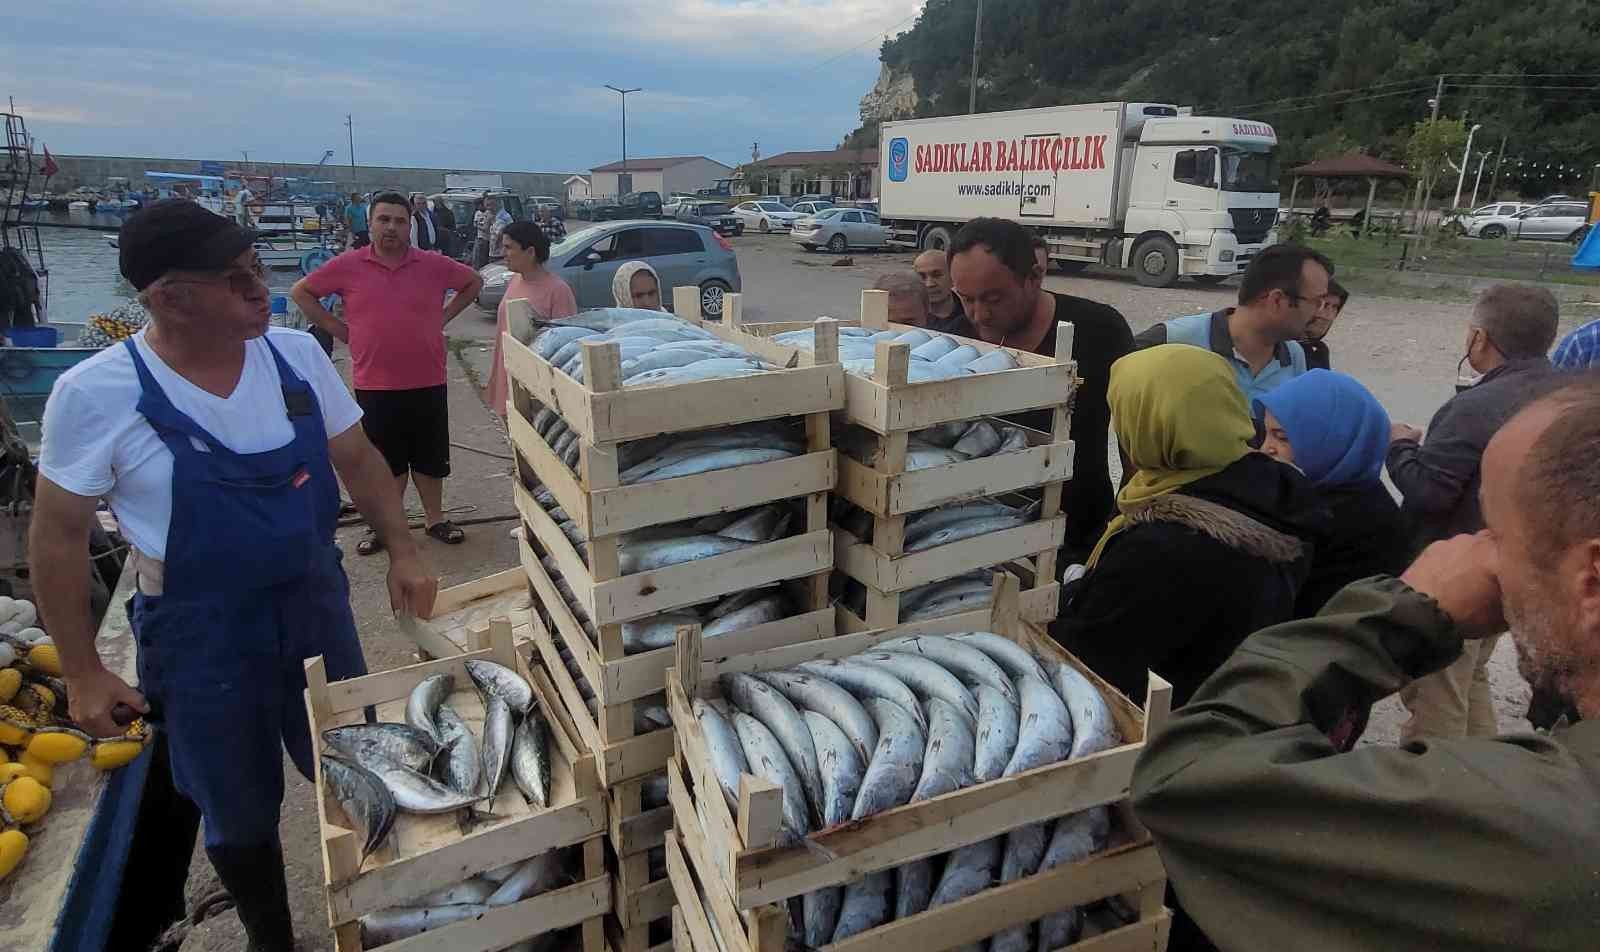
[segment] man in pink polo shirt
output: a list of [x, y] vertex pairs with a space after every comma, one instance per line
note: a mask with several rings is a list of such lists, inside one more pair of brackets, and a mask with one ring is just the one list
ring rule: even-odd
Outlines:
[[[385, 456], [403, 497], [408, 475], [422, 502], [428, 535], [443, 542], [459, 545], [464, 533], [443, 516], [443, 481], [450, 471], [444, 326], [475, 301], [483, 283], [474, 270], [439, 253], [417, 249], [410, 244], [411, 211], [406, 197], [387, 191], [372, 199], [369, 218], [371, 245], [340, 254], [295, 284], [290, 294], [308, 319], [348, 345], [352, 356], [355, 394], [369, 439]], [[343, 321], [322, 307], [318, 299], [337, 293], [345, 303]], [[383, 548], [375, 533], [360, 543], [357, 551], [368, 556]], [[453, 290], [457, 294], [446, 303], [446, 293]]]

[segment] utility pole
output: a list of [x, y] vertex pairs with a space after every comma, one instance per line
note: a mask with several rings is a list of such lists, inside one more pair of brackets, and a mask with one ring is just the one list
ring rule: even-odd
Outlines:
[[1431, 121], [1437, 121], [1439, 114], [1445, 82], [1445, 74], [1441, 74], [1438, 78], [1437, 87], [1435, 96], [1431, 101], [1432, 110]]
[[971, 77], [969, 85], [969, 114], [975, 113], [980, 52], [981, 52], [981, 29], [983, 5], [983, 0], [977, 0], [975, 16], [973, 49]]
[[622, 167], [618, 174], [618, 194], [621, 195], [621, 177], [628, 172], [627, 165], [627, 129], [626, 96], [631, 93], [641, 91], [643, 88], [621, 88], [608, 84], [604, 87], [620, 94], [622, 102]]
[[242, 157], [243, 155], [244, 164], [249, 167], [250, 164], [249, 154], [248, 150], [244, 150], [240, 149]]
[[349, 146], [350, 166], [352, 174], [352, 188], [356, 183], [356, 163], [354, 154], [353, 139], [353, 120], [351, 115], [347, 113], [346, 123], [349, 140]]
[[1495, 201], [1494, 197], [1497, 193], [1497, 186], [1503, 162], [1503, 158], [1508, 136], [1503, 135], [1498, 153], [1496, 166], [1492, 175], [1490, 188], [1486, 196], [1488, 201]]

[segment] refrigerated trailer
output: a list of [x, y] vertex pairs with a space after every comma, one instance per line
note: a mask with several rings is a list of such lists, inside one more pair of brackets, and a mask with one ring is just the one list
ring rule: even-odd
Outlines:
[[961, 225], [978, 217], [1001, 217], [1022, 223], [1046, 239], [1051, 259], [1070, 272], [1094, 263], [1132, 269], [1141, 283], [1165, 288], [1184, 276], [1214, 284], [1242, 271], [1259, 251], [1274, 242], [1278, 207], [1276, 137], [1271, 126], [1257, 121], [1192, 115], [1189, 109], [1166, 104], [1109, 102], [882, 123], [880, 147], [880, 213], [892, 240], [925, 249], [946, 249]]

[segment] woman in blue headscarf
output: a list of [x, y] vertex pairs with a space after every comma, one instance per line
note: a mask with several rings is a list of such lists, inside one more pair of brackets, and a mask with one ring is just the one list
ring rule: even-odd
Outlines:
[[1400, 509], [1380, 479], [1390, 442], [1390, 419], [1378, 400], [1352, 376], [1316, 368], [1255, 400], [1253, 412], [1261, 427], [1263, 452], [1302, 471], [1321, 493], [1333, 517], [1332, 530], [1314, 550], [1310, 574], [1297, 596], [1296, 617], [1312, 616], [1348, 582], [1378, 574], [1399, 575], [1413, 554]]

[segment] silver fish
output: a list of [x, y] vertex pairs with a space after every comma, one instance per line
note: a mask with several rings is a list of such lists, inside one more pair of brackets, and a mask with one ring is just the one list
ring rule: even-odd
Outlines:
[[928, 701], [929, 730], [920, 779], [911, 797], [911, 803], [929, 799], [969, 786], [973, 780], [972, 770], [975, 754], [975, 741], [971, 723], [952, 705], [937, 696]]
[[713, 535], [687, 535], [666, 539], [657, 539], [635, 543], [626, 541], [620, 548], [619, 557], [620, 572], [625, 575], [651, 571], [669, 566], [712, 557], [748, 547], [748, 543]]
[[539, 326], [554, 327], [584, 327], [599, 332], [608, 332], [635, 322], [661, 319], [661, 312], [634, 308], [602, 307], [583, 311], [574, 316], [558, 319], [538, 319], [534, 322]]
[[1046, 823], [1031, 823], [1006, 833], [1001, 865], [1000, 883], [1009, 883], [1034, 874], [1038, 869], [1046, 849], [1048, 829]]
[[933, 339], [935, 335], [930, 332], [921, 330], [899, 332], [893, 339], [897, 342], [906, 344], [913, 349]]
[[[560, 458], [578, 439], [579, 435], [576, 431], [568, 430], [562, 434], [550, 448], [553, 454]], [[560, 521], [559, 517], [555, 516], [552, 510], [552, 517]]]
[[971, 345], [962, 345], [937, 359], [937, 363], [948, 366], [963, 368], [969, 363], [981, 356], [981, 352], [975, 347]]
[[516, 729], [512, 745], [510, 767], [513, 778], [528, 804], [540, 809], [548, 808], [551, 778], [550, 758], [548, 748], [548, 728], [538, 710], [533, 710], [526, 714]]
[[911, 383], [919, 383], [939, 380], [952, 379], [963, 375], [965, 371], [961, 368], [936, 362], [913, 361], [908, 368], [907, 380]]
[[541, 434], [544, 438], [547, 444], [553, 447], [561, 438], [569, 432], [568, 425], [564, 419], [558, 416], [553, 423], [550, 424], [548, 429]]
[[832, 941], [836, 943], [881, 925], [889, 919], [889, 894], [893, 876], [886, 870], [870, 874], [846, 886], [844, 897]]
[[492, 695], [500, 697], [515, 713], [526, 713], [533, 703], [533, 693], [528, 681], [515, 671], [503, 665], [488, 660], [474, 659], [463, 662], [466, 670], [485, 697]]
[[668, 779], [666, 773], [658, 773], [646, 778], [641, 789], [641, 797], [644, 808], [649, 809], [667, 805], [669, 797]]
[[371, 768], [370, 760], [383, 759], [417, 771], [426, 772], [440, 751], [440, 746], [429, 733], [405, 724], [385, 723], [359, 724], [323, 730], [323, 738], [331, 747], [355, 761]]
[[490, 907], [509, 905], [546, 891], [559, 875], [559, 864], [554, 861], [555, 851], [547, 851], [522, 862], [509, 877], [503, 880], [493, 892], [483, 901]]
[[409, 812], [423, 814], [447, 813], [470, 806], [480, 798], [476, 795], [457, 792], [423, 774], [388, 760], [374, 759], [363, 764], [382, 780], [393, 796], [398, 809]]
[[552, 493], [548, 489], [541, 486], [533, 495], [535, 502], [543, 509], [547, 511], [558, 506], [558, 502]]
[[428, 734], [437, 743], [442, 745], [443, 739], [439, 726], [435, 723], [434, 712], [442, 702], [454, 689], [454, 677], [448, 673], [438, 673], [426, 677], [419, 682], [407, 698], [406, 719], [407, 724]]
[[429, 907], [397, 906], [370, 913], [360, 918], [362, 948], [370, 948], [418, 935], [455, 923], [479, 917], [490, 911], [490, 907], [484, 904], [455, 904]]
[[905, 535], [908, 543], [919, 537], [949, 526], [982, 518], [1014, 515], [1018, 510], [1003, 503], [986, 500], [974, 500], [961, 504], [920, 511], [907, 518], [905, 526]]
[[974, 423], [952, 448], [973, 458], [985, 457], [994, 453], [1001, 444], [1001, 436], [989, 422], [980, 420]]
[[922, 444], [914, 445], [908, 443], [907, 457], [905, 467], [906, 471], [911, 471], [936, 467], [964, 461], [967, 457], [948, 448]]
[[755, 602], [707, 623], [702, 630], [703, 637], [711, 638], [756, 627], [782, 618], [786, 615], [785, 603], [781, 595], [774, 595], [763, 600]]
[[441, 704], [437, 710], [437, 719], [446, 748], [442, 758], [441, 778], [448, 787], [462, 794], [478, 794], [482, 779], [482, 755], [475, 737], [466, 723], [454, 709], [447, 704]]
[[919, 655], [893, 651], [874, 651], [856, 654], [852, 660], [884, 669], [909, 686], [919, 699], [939, 698], [947, 702], [974, 722], [978, 714], [978, 706], [975, 698], [958, 677], [937, 663]]
[[781, 692], [800, 709], [822, 715], [841, 730], [855, 749], [863, 765], [870, 761], [877, 743], [877, 729], [872, 717], [856, 697], [839, 685], [823, 677], [799, 670], [777, 670], [754, 675]]
[[912, 349], [911, 354], [912, 359], [927, 361], [936, 361], [957, 349], [960, 345], [952, 338], [941, 335], [934, 337], [927, 342]]
[[904, 547], [906, 553], [920, 552], [966, 539], [1024, 525], [1029, 521], [1026, 513], [1018, 512], [1010, 515], [996, 515], [955, 523], [918, 536], [914, 541], [907, 541]]
[[905, 683], [883, 668], [863, 663], [853, 659], [819, 660], [804, 662], [796, 666], [797, 670], [823, 678], [838, 684], [865, 703], [868, 698], [881, 698], [897, 705], [913, 719], [920, 730], [926, 728], [926, 722], [916, 695]]
[[634, 709], [634, 727], [636, 735], [663, 729], [669, 729], [672, 725], [670, 714], [666, 708], [662, 705], [638, 703]]
[[1011, 355], [1002, 350], [994, 349], [962, 367], [963, 371], [970, 374], [984, 373], [1017, 369], [1018, 363]]
[[802, 715], [811, 733], [818, 758], [823, 793], [820, 806], [822, 828], [828, 828], [849, 820], [864, 776], [865, 763], [845, 734], [830, 718], [809, 709]]
[[582, 440], [574, 439], [560, 454], [561, 461], [570, 469], [575, 471], [581, 459], [581, 452], [583, 444]]
[[931, 600], [943, 597], [970, 587], [988, 589], [992, 587], [992, 583], [985, 573], [969, 573], [929, 583], [907, 590], [901, 595], [900, 606], [903, 612], [915, 610]]
[[688, 611], [680, 610], [622, 624], [622, 640], [625, 653], [630, 654], [673, 646], [676, 642], [676, 632], [680, 626], [701, 624], [701, 617]]
[[739, 797], [740, 775], [750, 772], [740, 739], [731, 724], [721, 713], [701, 699], [696, 698], [693, 703], [693, 709], [706, 742], [713, 772], [722, 790], [730, 810], [737, 812]]
[[623, 485], [638, 484], [788, 458], [798, 455], [796, 451], [786, 447], [751, 446], [712, 449], [701, 452], [678, 456], [670, 464], [657, 467], [645, 475], [621, 474], [620, 479]]
[[480, 878], [496, 884], [502, 883], [516, 872], [523, 865], [522, 861], [517, 861], [484, 872], [479, 874]]
[[741, 711], [734, 711], [733, 724], [751, 772], [779, 787], [782, 792], [782, 829], [778, 845], [791, 846], [798, 844], [812, 829], [804, 786], [778, 739], [762, 722]]
[[1002, 838], [994, 837], [959, 849], [949, 854], [939, 881], [930, 900], [929, 907], [934, 908], [971, 896], [993, 884], [1002, 849]]
[[591, 336], [598, 336], [599, 332], [589, 328], [579, 327], [550, 327], [537, 334], [532, 345], [534, 352], [543, 359], [549, 361], [566, 345]]
[[467, 903], [485, 903], [495, 890], [496, 884], [477, 878], [469, 878], [459, 883], [427, 894], [412, 901], [414, 905], [426, 907]]
[[[1084, 859], [1103, 849], [1109, 837], [1110, 817], [1107, 807], [1099, 806], [1058, 819], [1040, 867], [1041, 872]], [[1053, 914], [1039, 921], [1039, 948], [1054, 949], [1076, 941], [1082, 929], [1083, 915], [1081, 906]]]
[[877, 645], [877, 649], [920, 655], [944, 667], [970, 686], [987, 685], [1014, 702], [1018, 699], [1012, 682], [1001, 667], [977, 648], [939, 635], [922, 635], [890, 640]]
[[1066, 705], [1073, 725], [1073, 742], [1070, 756], [1074, 758], [1087, 756], [1116, 746], [1122, 742], [1109, 708], [1100, 692], [1077, 668], [1067, 663], [1059, 663], [1053, 670], [1053, 685]]
[[903, 614], [903, 620], [909, 622], [935, 618], [977, 610], [988, 606], [992, 600], [992, 593], [987, 583], [966, 583], [952, 588], [936, 597], [925, 600], [916, 608]]
[[917, 786], [921, 774], [926, 742], [925, 733], [908, 710], [879, 697], [869, 697], [864, 702], [878, 727], [878, 741], [867, 767], [851, 818], [860, 819], [907, 803]]
[[491, 694], [485, 697], [485, 714], [483, 732], [483, 796], [491, 800], [496, 796], [510, 760], [513, 732], [511, 709], [501, 695]]
[[711, 622], [743, 607], [781, 593], [781, 589], [775, 586], [767, 586], [748, 590], [728, 596], [715, 603], [706, 613], [706, 619]]
[[392, 793], [378, 776], [358, 763], [331, 755], [323, 755], [321, 759], [323, 780], [349, 819], [358, 826], [362, 839], [362, 860], [378, 847], [387, 836], [394, 822], [397, 807]]
[[774, 505], [768, 505], [755, 508], [736, 521], [718, 530], [716, 534], [743, 541], [757, 543], [768, 542], [781, 537], [792, 517], [792, 513], [785, 507]]
[[1003, 776], [1010, 776], [1063, 760], [1070, 754], [1073, 738], [1070, 716], [1060, 697], [1049, 684], [1035, 677], [1024, 675], [1017, 683], [1021, 699], [1021, 706], [1018, 744]]
[[934, 883], [934, 867], [932, 859], [928, 858], [907, 863], [895, 868], [895, 902], [893, 919], [896, 920], [920, 913], [926, 910], [931, 899]]
[[735, 672], [719, 679], [725, 697], [739, 709], [759, 719], [776, 737], [800, 779], [813, 819], [821, 819], [824, 800], [823, 784], [816, 750], [811, 733], [798, 709], [778, 690], [754, 676]]
[[1024, 430], [1018, 427], [1007, 426], [1002, 428], [1002, 438], [1000, 446], [994, 451], [994, 455], [1022, 451], [1029, 448], [1028, 436]]
[[987, 685], [979, 685], [975, 689], [980, 711], [975, 734], [975, 754], [973, 774], [975, 782], [984, 783], [1001, 777], [1013, 754], [1018, 740], [1020, 722], [1018, 708], [1015, 703]]
[[828, 887], [805, 894], [802, 898], [803, 941], [808, 948], [819, 948], [828, 944], [832, 941], [839, 918], [845, 893], [845, 887]]
[[732, 378], [759, 374], [771, 369], [770, 365], [752, 357], [709, 358], [686, 366], [652, 371], [638, 375], [624, 384], [630, 388], [663, 384], [675, 384], [701, 380]]
[[530, 423], [535, 432], [541, 435], [560, 417], [549, 407], [545, 407], [536, 412]]
[[910, 435], [910, 440], [945, 448], [952, 447], [962, 436], [969, 425], [969, 420], [946, 422], [914, 431]]
[[1041, 665], [1028, 650], [1011, 639], [989, 632], [971, 632], [951, 635], [954, 640], [973, 646], [987, 654], [1014, 679], [1030, 674], [1044, 681], [1047, 676]]

